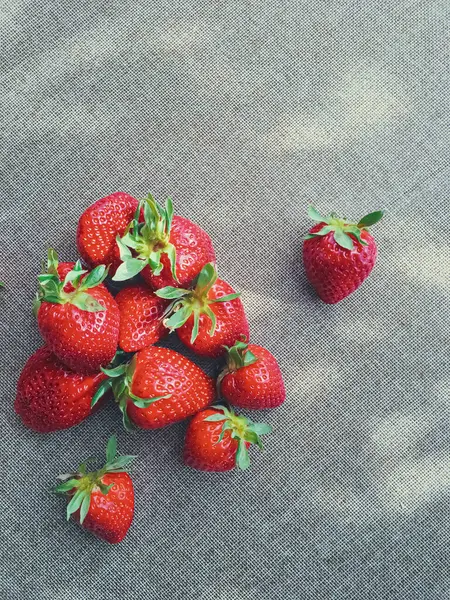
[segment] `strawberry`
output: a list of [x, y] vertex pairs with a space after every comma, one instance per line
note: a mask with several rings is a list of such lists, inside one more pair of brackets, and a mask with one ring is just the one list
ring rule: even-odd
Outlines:
[[120, 316], [119, 347], [128, 352], [132, 352], [140, 350], [156, 342], [166, 335], [168, 331], [162, 323], [162, 317], [169, 302], [158, 297], [144, 285], [135, 285], [123, 289], [118, 293], [115, 299], [119, 308]]
[[185, 218], [173, 215], [172, 201], [168, 199], [164, 208], [157, 203], [150, 194], [140, 205], [144, 216], [143, 222], [139, 222], [139, 211], [137, 211], [124, 236], [116, 238], [122, 263], [113, 277], [115, 281], [127, 280], [140, 273], [147, 284], [154, 290], [169, 286], [188, 286], [207, 262], [215, 262], [215, 254], [210, 237], [197, 225]]
[[248, 345], [245, 341], [239, 341], [232, 347], [227, 349], [227, 366], [218, 378], [218, 388], [221, 396], [228, 402], [241, 408], [258, 409], [273, 408], [283, 403], [285, 399], [285, 388], [280, 368], [274, 356], [266, 349], [258, 345], [252, 344]]
[[239, 416], [224, 406], [217, 405], [198, 413], [191, 421], [187, 429], [184, 448], [184, 464], [198, 470], [222, 472], [231, 470], [236, 467], [243, 470], [250, 466], [248, 451], [249, 444], [255, 444], [261, 449], [263, 448], [260, 435], [272, 432], [271, 426], [263, 423], [254, 423], [243, 416]]
[[68, 521], [72, 516], [86, 529], [101, 539], [112, 544], [121, 542], [124, 538], [131, 525], [134, 514], [134, 490], [131, 478], [123, 469], [136, 457], [131, 455], [123, 456], [117, 456], [117, 443], [115, 435], [110, 437], [106, 450], [106, 463], [104, 467], [94, 472], [86, 473], [86, 461], [79, 466], [77, 472], [62, 475], [57, 478], [63, 482], [56, 486], [54, 491], [58, 493], [67, 494], [70, 499], [66, 511]]
[[216, 268], [212, 263], [208, 263], [201, 271], [192, 289], [182, 289], [169, 286], [155, 292], [160, 297], [172, 301], [166, 312], [169, 317], [163, 322], [170, 331], [176, 329], [180, 340], [197, 354], [212, 357], [217, 357], [224, 353], [224, 346], [233, 344], [242, 335], [248, 338], [249, 334], [249, 328], [243, 305], [238, 293], [226, 282], [218, 278]]
[[34, 306], [41, 335], [54, 354], [71, 369], [84, 373], [98, 372], [101, 366], [110, 363], [116, 352], [119, 334], [120, 314], [115, 300], [101, 282], [105, 279], [108, 270], [102, 265], [97, 267], [87, 275], [78, 261], [70, 271], [68, 262], [59, 267], [56, 253], [50, 249], [49, 253], [47, 273], [38, 276], [39, 289]]
[[92, 268], [102, 264], [110, 265], [110, 273], [114, 274], [121, 263], [119, 252], [116, 242], [116, 237], [124, 235], [126, 228], [137, 210], [139, 203], [137, 199], [123, 192], [116, 192], [96, 201], [84, 211], [79, 220], [77, 231], [77, 245], [80, 255], [85, 263]]
[[375, 265], [377, 254], [377, 248], [374, 238], [366, 231], [368, 227], [378, 222], [383, 217], [383, 211], [373, 212], [361, 219], [357, 224], [349, 223], [339, 218], [333, 213], [324, 218], [310, 205], [308, 213], [313, 220], [318, 222], [310, 231], [303, 244], [303, 260], [307, 277], [319, 296], [325, 303], [332, 304], [337, 303], [355, 291], [369, 275]]
[[106, 376], [101, 372], [95, 375], [85, 375], [70, 371], [66, 366], [59, 362], [48, 347], [44, 346], [37, 350], [29, 359], [23, 369], [18, 381], [15, 403], [15, 410], [27, 427], [36, 431], [45, 433], [69, 428], [78, 424], [91, 414], [91, 402], [95, 393]]
[[111, 387], [122, 414], [125, 427], [131, 429], [133, 423], [140, 428], [147, 429], [161, 428], [189, 417], [213, 402], [215, 398], [215, 388], [213, 380], [208, 376], [194, 363], [175, 351], [161, 347], [151, 346], [136, 353], [130, 361], [102, 371], [111, 378], [103, 383], [93, 399], [93, 406], [103, 392], [106, 392]]

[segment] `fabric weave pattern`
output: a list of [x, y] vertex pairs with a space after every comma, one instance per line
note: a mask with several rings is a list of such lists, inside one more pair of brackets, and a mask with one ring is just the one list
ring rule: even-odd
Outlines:
[[[450, 359], [449, 347], [450, 237], [445, 223], [449, 200], [449, 4], [447, 0], [180, 0], [88, 1], [8, 0], [0, 3], [1, 77], [0, 278], [7, 286], [0, 291], [2, 400], [1, 435], [0, 597], [5, 600], [148, 600], [442, 600], [450, 598], [448, 497], [450, 489]], [[263, 455], [252, 449], [252, 471], [215, 476], [189, 470], [180, 463], [185, 424], [131, 436], [122, 430], [119, 411], [111, 404], [73, 430], [41, 436], [24, 428], [12, 410], [17, 378], [29, 355], [41, 344], [31, 308], [39, 266], [50, 244], [64, 261], [76, 259], [75, 234], [78, 217], [92, 201], [118, 189], [141, 198], [150, 190], [159, 201], [171, 195], [177, 212], [197, 222], [213, 237], [221, 277], [242, 293], [254, 343], [265, 345], [278, 358], [285, 377], [288, 401], [281, 407], [252, 417], [274, 425]], [[121, 452], [140, 455], [131, 468], [136, 492], [136, 519], [124, 542], [111, 548], [64, 519], [64, 501], [48, 492], [56, 476], [90, 455], [102, 455], [106, 439], [116, 431]], [[310, 225], [305, 212], [310, 202], [324, 213], [333, 210], [353, 219], [383, 207], [386, 217], [372, 231], [380, 249], [373, 274], [354, 295], [336, 306], [326, 306], [312, 294], [301, 265], [301, 242]], [[215, 363], [198, 360], [212, 375]]]

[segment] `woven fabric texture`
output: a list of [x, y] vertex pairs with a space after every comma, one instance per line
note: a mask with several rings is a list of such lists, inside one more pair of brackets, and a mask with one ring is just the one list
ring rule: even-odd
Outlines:
[[[0, 597], [4, 600], [341, 600], [449, 600], [450, 380], [449, 340], [450, 238], [446, 222], [449, 204], [449, 0], [95, 0], [4, 0], [0, 2], [1, 75], [0, 220], [1, 339], [1, 428]], [[185, 424], [132, 436], [123, 431], [116, 406], [108, 406], [73, 430], [42, 436], [25, 429], [13, 411], [16, 381], [27, 358], [41, 343], [30, 309], [41, 261], [51, 244], [64, 260], [76, 259], [75, 232], [78, 216], [95, 199], [120, 189], [142, 198], [150, 189], [160, 201], [171, 195], [177, 212], [201, 224], [213, 236], [221, 276], [242, 292], [254, 342], [267, 346], [279, 359], [286, 380], [287, 401], [281, 408], [253, 416], [275, 426], [262, 455], [252, 450], [252, 470], [223, 475], [202, 474], [185, 468], [180, 460]], [[132, 469], [136, 493], [136, 516], [126, 540], [118, 546], [108, 546], [65, 519], [65, 501], [49, 492], [55, 477], [88, 456], [102, 453], [109, 434], [117, 432], [120, 451], [140, 455]], [[305, 212], [308, 204], [355, 219], [383, 207], [387, 217], [373, 229], [380, 255], [372, 276], [354, 295], [334, 307], [321, 304], [305, 280], [301, 258], [302, 237], [310, 225]], [[213, 364], [199, 361], [212, 372]]]

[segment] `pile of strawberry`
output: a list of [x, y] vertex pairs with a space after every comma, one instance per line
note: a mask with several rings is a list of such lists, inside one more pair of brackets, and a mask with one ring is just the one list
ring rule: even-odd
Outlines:
[[[111, 397], [118, 404], [126, 428], [156, 429], [192, 417], [187, 429], [184, 448], [185, 465], [204, 471], [226, 471], [249, 466], [248, 448], [252, 443], [262, 449], [261, 436], [270, 432], [272, 427], [237, 414], [230, 408], [259, 409], [278, 407], [285, 399], [284, 383], [277, 361], [267, 349], [249, 342], [249, 326], [241, 299], [230, 285], [218, 277], [215, 254], [210, 237], [197, 224], [175, 214], [170, 199], [162, 207], [150, 195], [141, 202], [126, 193], [117, 192], [97, 201], [82, 214], [77, 228], [77, 244], [81, 262], [59, 262], [55, 250], [49, 250], [46, 272], [38, 276], [39, 286], [34, 306], [38, 326], [45, 344], [30, 357], [19, 377], [15, 409], [26, 426], [38, 432], [51, 432], [76, 426]], [[106, 466], [90, 473], [83, 462], [76, 473], [64, 475], [56, 490], [68, 495], [67, 517], [73, 515], [83, 526], [109, 542], [116, 543], [123, 539], [132, 521], [134, 510], [134, 487], [124, 467], [135, 457], [118, 457], [115, 436], [108, 441]], [[198, 355], [222, 360], [224, 364], [216, 382], [185, 356], [171, 349], [153, 345], [174, 331], [187, 348]]]
[[[184, 447], [184, 464], [202, 471], [225, 471], [249, 467], [249, 445], [262, 447], [261, 436], [271, 432], [271, 427], [236, 414], [231, 408], [260, 409], [277, 407], [286, 399], [283, 379], [277, 361], [267, 349], [249, 342], [249, 327], [240, 295], [226, 282], [218, 278], [215, 255], [211, 239], [197, 224], [174, 214], [171, 200], [161, 207], [151, 195], [141, 201], [119, 191], [95, 202], [80, 216], [77, 233], [77, 245], [82, 261], [59, 263], [55, 250], [49, 250], [46, 273], [41, 274], [34, 309], [45, 345], [31, 356], [19, 377], [15, 408], [25, 425], [41, 433], [61, 430], [77, 425], [111, 397], [118, 405], [126, 428], [156, 429], [192, 417], [187, 429]], [[311, 206], [308, 215], [316, 222], [303, 243], [303, 259], [307, 277], [324, 303], [335, 304], [356, 290], [368, 276], [376, 262], [377, 246], [366, 228], [380, 220], [382, 211], [372, 213], [353, 225], [333, 214], [323, 217]], [[105, 466], [90, 473], [83, 462], [75, 473], [65, 474], [55, 490], [68, 495], [67, 517], [74, 516], [84, 527], [110, 543], [120, 542], [130, 527], [134, 512], [134, 491], [131, 479], [125, 469], [135, 456], [118, 456], [115, 435], [108, 440]], [[216, 382], [185, 356], [168, 348], [153, 345], [175, 330], [185, 347], [201, 356], [225, 360]]]

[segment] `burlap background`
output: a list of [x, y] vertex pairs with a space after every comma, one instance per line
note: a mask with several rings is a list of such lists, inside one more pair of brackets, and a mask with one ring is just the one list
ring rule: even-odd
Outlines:
[[[156, 0], [5, 0], [0, 3], [1, 87], [1, 243], [0, 278], [7, 286], [0, 294], [1, 368], [1, 600], [89, 600], [124, 599], [215, 600], [450, 599], [448, 494], [450, 481], [449, 277], [450, 261], [448, 221], [449, 119], [448, 0], [204, 0], [199, 2]], [[221, 275], [244, 293], [254, 341], [267, 345], [281, 361], [289, 398], [284, 406], [263, 416], [276, 427], [263, 456], [252, 451], [252, 472], [213, 476], [187, 470], [179, 461], [185, 425], [131, 436], [123, 432], [114, 405], [72, 430], [42, 437], [25, 429], [11, 410], [19, 370], [40, 341], [30, 308], [40, 261], [51, 243], [65, 260], [75, 258], [74, 232], [79, 213], [93, 200], [119, 188], [141, 197], [150, 189], [160, 200], [171, 194], [178, 212], [200, 222], [215, 240]], [[309, 224], [304, 212], [308, 203], [355, 218], [380, 207], [388, 209], [385, 221], [374, 229], [381, 255], [373, 275], [355, 296], [332, 308], [320, 303], [308, 288], [300, 261], [301, 239]], [[75, 466], [79, 458], [102, 452], [108, 435], [117, 430], [120, 450], [140, 455], [133, 469], [137, 500], [135, 521], [124, 544], [111, 548], [64, 520], [64, 502], [47, 491], [57, 474]]]

